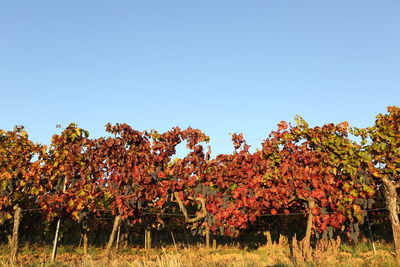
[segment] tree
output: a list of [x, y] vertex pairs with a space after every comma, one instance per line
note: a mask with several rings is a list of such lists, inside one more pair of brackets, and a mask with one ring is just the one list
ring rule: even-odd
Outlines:
[[2, 223], [6, 220], [12, 218], [14, 212], [14, 226], [10, 242], [11, 250], [11, 260], [15, 261], [17, 256], [18, 240], [18, 231], [20, 222], [22, 215], [22, 209], [32, 208], [37, 207], [34, 196], [43, 191], [43, 186], [38, 181], [40, 178], [37, 174], [39, 164], [35, 158], [43, 147], [30, 141], [26, 132], [23, 127], [15, 127], [13, 131], [8, 131], [0, 130], [0, 188], [0, 219]]
[[[39, 196], [39, 202], [41, 206], [47, 213], [48, 219], [59, 218], [57, 224], [53, 247], [52, 260], [54, 262], [56, 254], [59, 230], [62, 217], [67, 216], [78, 222], [86, 221], [88, 217], [98, 213], [98, 206], [102, 197], [102, 192], [97, 185], [97, 177], [92, 175], [89, 155], [92, 143], [88, 137], [89, 133], [85, 130], [78, 127], [72, 123], [59, 135], [54, 135], [50, 146], [46, 154], [42, 155], [39, 160], [41, 161], [41, 181], [46, 185], [45, 189], [45, 193]], [[87, 253], [87, 244], [85, 244], [85, 253]], [[86, 230], [84, 226], [84, 235], [86, 234]], [[85, 236], [85, 242], [88, 238]]]
[[162, 205], [166, 202], [161, 200], [164, 192], [158, 183], [166, 176], [165, 171], [171, 159], [171, 156], [175, 154], [175, 148], [181, 141], [181, 130], [177, 127], [160, 135], [157, 131], [146, 132], [142, 132], [132, 129], [128, 124], [118, 124], [114, 125], [108, 124], [106, 130], [115, 136], [102, 140], [99, 146], [102, 155], [99, 159], [99, 166], [105, 169], [100, 184], [105, 192], [111, 198], [111, 208], [114, 214], [118, 214], [114, 226], [106, 251], [108, 253], [112, 245], [115, 232], [121, 220], [127, 220], [132, 224], [148, 222], [146, 227], [151, 227], [155, 221], [160, 220], [159, 216], [154, 216], [162, 210]]
[[285, 122], [281, 122], [277, 131], [272, 133], [263, 145], [264, 157], [276, 163], [267, 165], [266, 178], [270, 193], [274, 193], [272, 205], [287, 207], [292, 207], [304, 202], [306, 209], [302, 210], [308, 214], [306, 232], [304, 240], [307, 247], [310, 243], [310, 239], [313, 227], [320, 231], [324, 231], [331, 226], [338, 228], [348, 219], [352, 221], [357, 220], [362, 221], [365, 214], [362, 204], [374, 194], [373, 184], [368, 185], [362, 181], [366, 177], [360, 177], [360, 173], [370, 162], [366, 152], [361, 150], [360, 146], [348, 138], [348, 123], [342, 123], [337, 125], [329, 124], [319, 127], [310, 128], [301, 117], [296, 117], [297, 126], [290, 126]]
[[384, 193], [386, 205], [388, 210], [391, 223], [394, 241], [397, 260], [400, 262], [400, 223], [398, 215], [398, 188], [400, 188], [400, 108], [393, 106], [387, 108], [388, 114], [378, 114], [374, 126], [363, 129], [356, 129], [354, 132], [363, 138], [366, 149], [372, 157], [372, 162], [374, 167], [372, 171], [373, 175], [377, 182], [383, 184]]
[[[196, 224], [204, 219], [208, 214], [206, 207], [206, 196], [204, 191], [198, 194], [193, 190], [197, 185], [202, 184], [204, 173], [211, 151], [206, 154], [203, 150], [203, 146], [199, 143], [204, 142], [208, 142], [209, 138], [198, 129], [187, 128], [179, 133], [180, 142], [186, 141], [186, 146], [189, 150], [189, 152], [183, 159], [179, 159], [166, 165], [165, 164], [164, 172], [160, 175], [161, 179], [160, 197], [158, 206], [166, 206], [162, 209], [169, 208], [174, 208], [171, 204], [171, 198], [173, 202], [177, 202], [180, 210], [184, 216], [186, 223], [194, 223]], [[190, 218], [188, 210], [195, 210], [196, 215], [194, 218]]]
[[264, 191], [261, 185], [262, 174], [259, 173], [261, 160], [256, 156], [250, 153], [249, 148], [242, 134], [232, 134], [232, 140], [235, 151], [231, 154], [226, 154], [218, 155], [215, 159], [210, 161], [209, 173], [206, 177], [206, 185], [212, 188], [217, 192], [212, 197], [209, 202], [208, 208], [212, 217], [212, 225], [211, 230], [219, 230], [221, 235], [237, 236], [240, 230], [245, 229], [252, 223], [255, 223], [258, 217], [262, 215], [262, 212], [265, 208]]

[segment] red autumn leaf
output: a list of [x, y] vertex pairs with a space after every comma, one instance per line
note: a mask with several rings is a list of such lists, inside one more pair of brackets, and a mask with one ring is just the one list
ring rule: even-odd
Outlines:
[[312, 197], [316, 199], [320, 199], [324, 197], [325, 197], [325, 193], [321, 190], [319, 189], [317, 189], [312, 192]]
[[288, 128], [288, 124], [284, 121], [281, 121], [278, 125], [278, 131], [286, 130]]
[[286, 209], [284, 209], [284, 213], [285, 215], [289, 215], [290, 213], [290, 211]]
[[164, 172], [158, 172], [158, 174], [157, 174], [159, 178], [166, 178], [166, 176]]

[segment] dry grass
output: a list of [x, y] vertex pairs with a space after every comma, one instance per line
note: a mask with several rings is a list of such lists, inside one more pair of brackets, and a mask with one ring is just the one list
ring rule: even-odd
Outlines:
[[[80, 249], [69, 247], [61, 247], [55, 264], [49, 263], [49, 248], [39, 247], [22, 247], [18, 262], [13, 266], [76, 266], [85, 267], [89, 266], [98, 267], [105, 266], [178, 267], [182, 266], [195, 267], [205, 266], [209, 267], [230, 266], [234, 267], [257, 266], [353, 266], [397, 266], [391, 245], [381, 243], [377, 243], [377, 256], [372, 252], [367, 242], [354, 247], [340, 244], [340, 240], [326, 241], [321, 242], [313, 249], [305, 254], [295, 250], [300, 248], [295, 246], [289, 246], [287, 240], [281, 240], [280, 244], [270, 244], [255, 250], [248, 251], [233, 247], [220, 247], [214, 251], [196, 247], [177, 249], [173, 247], [147, 251], [140, 249], [126, 249], [114, 252], [108, 257], [104, 256], [101, 249], [91, 247], [89, 256], [84, 256]], [[10, 266], [8, 259], [8, 248], [3, 246], [0, 250], [0, 266]]]

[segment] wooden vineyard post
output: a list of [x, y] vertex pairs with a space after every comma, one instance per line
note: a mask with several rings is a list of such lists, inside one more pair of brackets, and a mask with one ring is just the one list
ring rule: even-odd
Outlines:
[[15, 213], [14, 211], [14, 222], [12, 236], [10, 244], [11, 248], [11, 260], [13, 263], [16, 262], [18, 249], [18, 241], [19, 227], [21, 219], [21, 211], [22, 211], [18, 204], [14, 206]]
[[60, 218], [57, 222], [55, 235], [53, 243], [53, 246], [51, 258], [51, 262], [54, 262], [56, 257], [57, 249], [57, 245], [58, 241], [59, 231], [61, 220]]
[[145, 229], [145, 248], [146, 250], [150, 250], [151, 248], [151, 230], [149, 229]]
[[83, 251], [85, 256], [89, 255], [88, 254], [88, 234], [86, 230], [84, 231], [83, 240]]
[[[56, 230], [55, 235], [54, 241], [53, 242], [53, 246], [51, 258], [51, 262], [54, 262], [56, 257], [58, 241], [60, 225], [61, 223], [61, 218], [59, 218], [57, 222]], [[62, 192], [65, 193], [66, 189], [67, 180], [68, 179], [64, 178], [63, 188]]]
[[307, 223], [306, 234], [303, 240], [305, 246], [308, 247], [310, 246], [310, 242], [312, 230], [313, 222], [313, 215], [312, 210], [315, 206], [315, 200], [311, 198], [309, 198], [308, 200], [307, 198], [308, 206], [308, 216]]
[[88, 254], [88, 230], [87, 221], [85, 220], [84, 219], [83, 224], [81, 238], [79, 245], [80, 248], [81, 244], [82, 238], [83, 240], [83, 252], [86, 257]]
[[115, 248], [118, 249], [119, 248], [120, 238], [121, 224], [119, 224], [118, 228], [117, 237], [116, 244]]
[[268, 245], [272, 245], [273, 243], [271, 233], [270, 231], [266, 231], [265, 233], [264, 231], [265, 238], [266, 236], [267, 244]]
[[206, 249], [210, 249], [210, 228], [207, 224], [205, 230], [205, 235]]
[[176, 244], [174, 235], [172, 230], [171, 229], [171, 234], [174, 246], [176, 251], [177, 251], [177, 245]]
[[114, 222], [112, 232], [111, 232], [108, 244], [107, 243], [105, 254], [108, 255], [109, 255], [111, 248], [115, 239], [115, 236], [118, 228], [120, 224], [121, 218], [121, 217], [119, 214], [117, 217], [116, 215]]

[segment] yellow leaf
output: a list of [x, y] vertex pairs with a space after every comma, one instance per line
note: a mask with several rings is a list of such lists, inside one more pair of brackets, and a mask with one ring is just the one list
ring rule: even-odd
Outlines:
[[77, 204], [76, 209], [78, 210], [82, 210], [84, 206], [83, 202], [81, 202]]
[[72, 217], [78, 220], [79, 220], [79, 216], [77, 211], [73, 211], [75, 212], [72, 212]]

